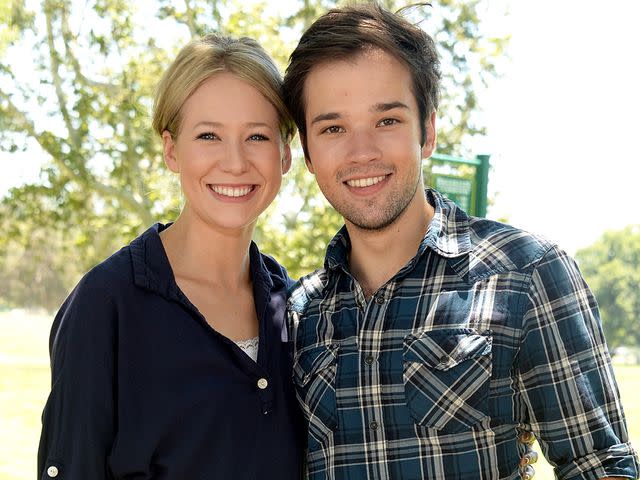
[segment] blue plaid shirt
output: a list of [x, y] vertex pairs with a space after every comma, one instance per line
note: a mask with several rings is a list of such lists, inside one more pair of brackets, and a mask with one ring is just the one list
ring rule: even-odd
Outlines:
[[382, 479], [520, 479], [519, 461], [526, 448], [516, 437], [523, 431], [533, 432], [560, 479], [595, 479], [607, 476], [638, 477], [637, 457], [629, 442], [618, 391], [600, 323], [597, 306], [574, 261], [548, 241], [512, 227], [484, 219], [471, 217], [435, 191], [426, 191], [436, 213], [414, 258], [368, 300], [348, 269], [349, 239], [344, 227], [328, 246], [325, 267], [301, 279], [290, 293], [289, 320], [295, 342], [294, 379], [298, 397], [308, 421], [308, 474], [311, 479], [377, 480]]

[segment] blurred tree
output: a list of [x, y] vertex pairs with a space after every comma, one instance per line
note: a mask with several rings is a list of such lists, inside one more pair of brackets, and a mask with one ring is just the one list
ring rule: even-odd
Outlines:
[[[48, 307], [55, 306], [82, 273], [127, 242], [154, 221], [169, 221], [178, 213], [181, 200], [175, 179], [164, 169], [159, 141], [149, 127], [154, 87], [176, 51], [192, 37], [214, 30], [236, 35], [248, 35], [259, 40], [283, 68], [301, 30], [329, 7], [342, 3], [331, 0], [305, 0], [293, 2], [286, 16], [280, 16], [263, 1], [219, 0], [160, 0], [153, 2], [130, 2], [123, 0], [42, 0], [39, 11], [30, 11], [23, 0], [0, 4], [0, 148], [6, 152], [27, 151], [47, 157], [38, 183], [12, 189], [2, 201], [3, 228], [0, 232], [0, 273], [11, 280], [12, 289], [0, 291], [0, 298], [22, 305], [27, 297]], [[423, 6], [408, 8], [405, 14], [432, 34], [441, 47], [444, 89], [439, 124], [439, 152], [465, 155], [468, 138], [483, 131], [474, 118], [478, 110], [476, 90], [494, 74], [507, 40], [483, 36], [480, 17], [483, 0], [460, 2], [442, 0], [431, 7]], [[264, 251], [273, 253], [296, 277], [321, 265], [326, 243], [341, 224], [341, 218], [327, 205], [303, 164], [300, 148], [296, 148], [296, 162], [284, 185], [282, 195], [260, 222], [256, 235]], [[33, 67], [27, 71], [12, 66], [12, 55], [33, 51]], [[52, 300], [35, 300], [44, 284]], [[402, 2], [386, 1], [388, 8], [402, 7]]]
[[640, 346], [640, 225], [631, 225], [622, 230], [606, 232], [598, 241], [591, 246], [578, 251], [576, 257], [581, 269], [599, 304], [605, 335], [610, 348], [621, 346]]

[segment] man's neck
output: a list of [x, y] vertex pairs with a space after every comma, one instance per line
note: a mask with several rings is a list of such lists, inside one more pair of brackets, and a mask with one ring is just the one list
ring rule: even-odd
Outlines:
[[351, 248], [349, 264], [352, 275], [357, 279], [363, 289], [366, 298], [368, 298], [399, 271], [410, 259], [414, 257], [434, 215], [434, 208], [427, 202], [423, 189], [418, 189], [415, 196], [400, 217], [392, 224], [381, 230], [363, 230], [347, 221], [346, 224], [351, 243]]

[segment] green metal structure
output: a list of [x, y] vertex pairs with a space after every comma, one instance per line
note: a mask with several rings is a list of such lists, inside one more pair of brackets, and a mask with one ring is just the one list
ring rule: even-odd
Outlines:
[[[429, 185], [452, 200], [468, 213], [475, 216], [485, 217], [487, 212], [488, 179], [490, 155], [478, 155], [474, 158], [468, 159], [440, 154], [435, 154], [430, 157], [432, 169], [436, 165], [446, 165], [452, 168], [446, 173], [431, 172]], [[475, 173], [468, 173], [471, 169]]]

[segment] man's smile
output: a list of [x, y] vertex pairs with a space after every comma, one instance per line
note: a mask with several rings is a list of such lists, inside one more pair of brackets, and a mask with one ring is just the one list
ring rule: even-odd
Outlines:
[[383, 175], [379, 176], [354, 179], [345, 181], [346, 184], [351, 187], [355, 187], [359, 188], [368, 187], [379, 183], [388, 177], [390, 175]]

